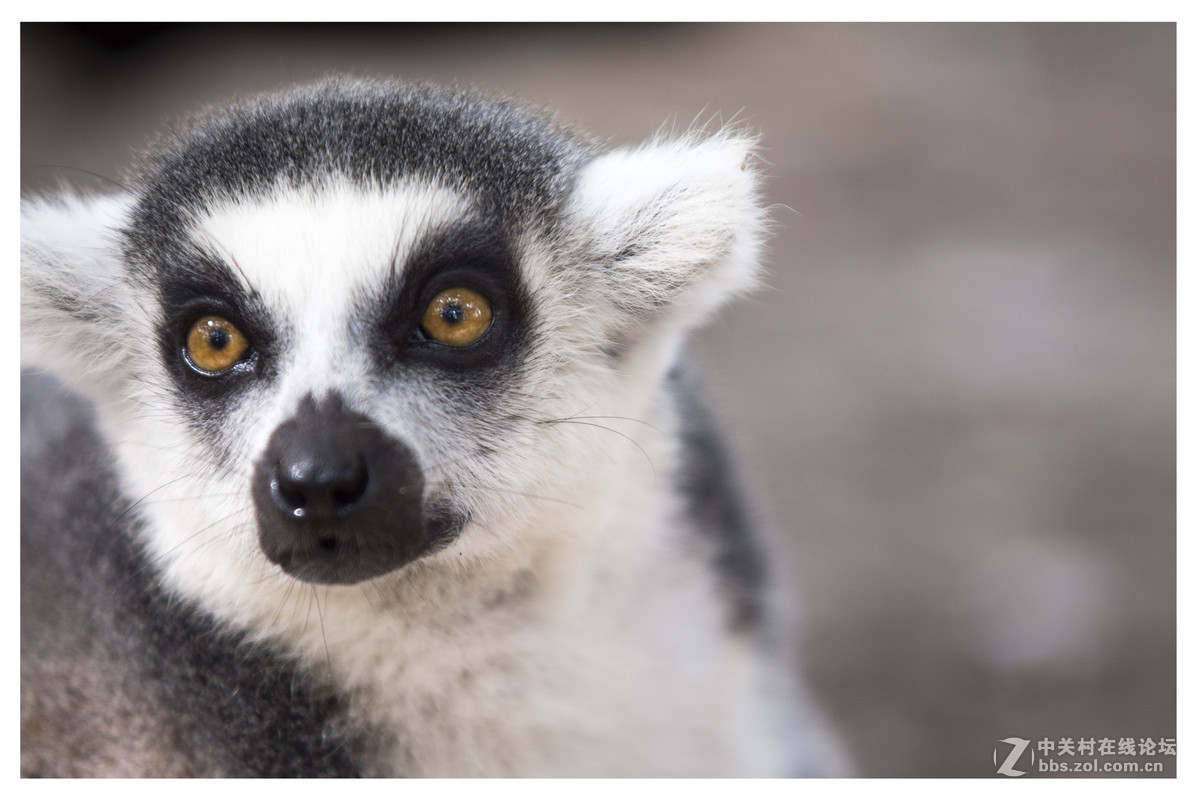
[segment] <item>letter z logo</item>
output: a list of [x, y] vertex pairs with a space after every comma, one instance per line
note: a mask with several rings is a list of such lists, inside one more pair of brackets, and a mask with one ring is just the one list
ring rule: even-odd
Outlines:
[[1012, 737], [1000, 741], [1011, 746], [1011, 750], [1003, 763], [999, 763], [999, 748], [994, 749], [993, 756], [993, 763], [998, 764], [997, 773], [1007, 776], [1016, 777], [1027, 773], [1013, 768], [1030, 744], [1030, 740]]

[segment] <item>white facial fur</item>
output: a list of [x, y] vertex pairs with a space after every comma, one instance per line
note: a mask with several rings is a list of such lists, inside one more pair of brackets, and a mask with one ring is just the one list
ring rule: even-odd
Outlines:
[[[310, 393], [319, 398], [339, 392], [355, 409], [381, 421], [402, 440], [421, 440], [420, 418], [412, 418], [410, 408], [388, 408], [372, 386], [371, 369], [364, 342], [349, 339], [359, 298], [377, 296], [392, 270], [431, 230], [469, 214], [470, 202], [445, 189], [419, 184], [365, 190], [344, 180], [313, 188], [279, 188], [268, 197], [221, 201], [193, 225], [191, 239], [227, 257], [250, 290], [257, 293], [276, 318], [288, 321], [288, 334], [280, 352], [279, 381], [247, 408], [244, 453], [253, 463], [276, 427], [295, 413], [301, 400]], [[420, 398], [423, 386], [408, 386], [406, 391]]]

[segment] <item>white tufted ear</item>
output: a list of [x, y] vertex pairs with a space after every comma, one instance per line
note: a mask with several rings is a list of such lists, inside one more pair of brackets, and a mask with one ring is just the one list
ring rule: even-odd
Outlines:
[[101, 399], [129, 375], [137, 309], [121, 266], [116, 233], [131, 203], [127, 196], [118, 195], [83, 198], [64, 194], [51, 200], [22, 200], [21, 298], [22, 366], [48, 368], [96, 399]]
[[611, 334], [629, 336], [646, 323], [665, 319], [678, 335], [697, 323], [730, 295], [754, 286], [766, 216], [758, 196], [759, 176], [755, 169], [755, 139], [743, 135], [721, 133], [704, 138], [694, 135], [671, 141], [653, 141], [637, 148], [619, 149], [600, 156], [582, 170], [569, 207], [572, 228], [583, 236], [583, 262], [592, 279]]

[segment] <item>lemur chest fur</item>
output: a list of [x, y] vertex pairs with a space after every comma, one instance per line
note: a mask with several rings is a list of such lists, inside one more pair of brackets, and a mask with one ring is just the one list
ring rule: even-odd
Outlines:
[[[534, 570], [557, 564], [542, 562], [490, 584], [485, 580], [466, 597], [440, 598], [455, 610], [423, 614], [416, 625], [384, 615], [368, 639], [330, 644], [344, 649], [327, 664], [339, 684], [358, 688], [357, 706], [376, 732], [367, 769], [379, 774], [438, 775], [591, 775], [754, 774], [750, 731], [728, 726], [727, 705], [755, 699], [711, 690], [714, 683], [753, 671], [746, 642], [733, 647], [718, 630], [678, 631], [678, 609], [658, 609], [652, 602], [610, 601], [624, 581], [590, 571], [554, 573], [573, 582], [569, 587], [540, 581]], [[656, 578], [674, 584], [677, 603], [712, 603], [712, 587], [692, 586], [659, 570]], [[648, 640], [668, 637], [694, 657], [664, 660], [643, 651]], [[413, 599], [409, 591], [399, 591], [406, 610]], [[563, 560], [547, 553], [546, 562]], [[628, 733], [637, 730], [650, 742]]]

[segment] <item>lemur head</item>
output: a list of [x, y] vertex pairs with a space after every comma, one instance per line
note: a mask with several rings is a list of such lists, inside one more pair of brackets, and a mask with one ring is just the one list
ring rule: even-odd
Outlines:
[[229, 107], [160, 145], [119, 196], [27, 201], [23, 209], [22, 320], [27, 362], [51, 366], [95, 399], [153, 528], [157, 553], [189, 550], [216, 571], [248, 561], [311, 583], [352, 585], [446, 550], [482, 554], [513, 543], [539, 497], [570, 496], [604, 457], [602, 440], [586, 427], [553, 424], [585, 412], [645, 416], [683, 336], [727, 295], [752, 283], [762, 224], [749, 138], [735, 133], [697, 134], [606, 152], [550, 122], [506, 103], [418, 86], [351, 80], [335, 80]]

